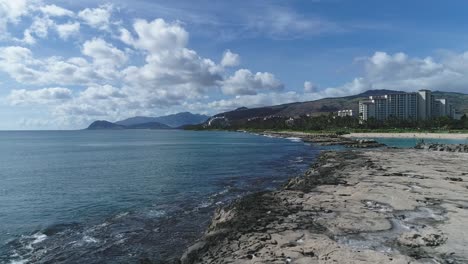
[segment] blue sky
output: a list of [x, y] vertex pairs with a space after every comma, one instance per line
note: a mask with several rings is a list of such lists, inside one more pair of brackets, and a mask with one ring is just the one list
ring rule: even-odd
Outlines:
[[95, 120], [102, 119], [113, 121], [137, 115], [162, 115], [185, 111], [212, 114], [242, 106], [251, 107], [355, 94], [370, 89], [394, 89], [411, 91], [423, 88], [468, 93], [467, 2], [463, 1], [348, 1], [344, 0], [288, 1], [158, 1], [140, 0], [94, 1], [0, 0], [0, 129], [80, 129]]

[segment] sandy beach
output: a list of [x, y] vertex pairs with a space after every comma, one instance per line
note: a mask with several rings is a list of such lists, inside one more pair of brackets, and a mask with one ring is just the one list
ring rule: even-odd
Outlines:
[[343, 136], [349, 138], [416, 138], [421, 139], [425, 138], [438, 139], [468, 139], [468, 133], [459, 133], [461, 134], [455, 133], [352, 133]]
[[191, 247], [182, 258], [182, 263], [374, 263], [468, 263], [468, 153], [441, 152], [409, 149], [368, 149], [337, 152], [323, 152], [317, 163], [302, 177], [293, 178], [280, 190], [252, 194], [225, 208], [220, 208], [215, 214], [212, 222], [203, 239]]

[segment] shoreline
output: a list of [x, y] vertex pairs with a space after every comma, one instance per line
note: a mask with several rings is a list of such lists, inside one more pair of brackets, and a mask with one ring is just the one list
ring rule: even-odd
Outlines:
[[343, 135], [343, 137], [350, 138], [406, 138], [427, 139], [468, 139], [468, 134], [446, 133], [351, 133], [346, 135]]
[[385, 144], [380, 143], [375, 140], [371, 139], [363, 139], [347, 138], [339, 135], [326, 133], [324, 134], [313, 134], [302, 132], [285, 132], [269, 131], [265, 131], [259, 134], [264, 136], [284, 138], [296, 138], [306, 143], [312, 143], [316, 144], [320, 146], [343, 146], [347, 148], [375, 148], [384, 147]]
[[301, 177], [293, 178], [283, 187], [275, 191], [268, 191], [252, 194], [242, 198], [227, 207], [217, 209], [212, 221], [203, 238], [189, 248], [181, 259], [181, 263], [423, 263], [434, 260], [440, 263], [460, 263], [468, 261], [467, 243], [465, 238], [468, 234], [464, 222], [468, 216], [468, 198], [466, 194], [468, 175], [467, 153], [436, 152], [410, 149], [366, 149], [362, 150], [328, 151], [322, 153], [315, 164]]

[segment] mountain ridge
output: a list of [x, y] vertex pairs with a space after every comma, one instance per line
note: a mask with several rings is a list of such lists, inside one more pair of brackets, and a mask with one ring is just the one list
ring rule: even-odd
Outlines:
[[156, 117], [140, 116], [131, 117], [126, 119], [115, 122], [116, 125], [130, 126], [148, 123], [157, 122], [166, 125], [170, 127], [175, 128], [181, 127], [187, 125], [194, 125], [202, 123], [206, 121], [210, 117], [208, 116], [199, 114], [195, 114], [188, 112], [180, 112], [180, 113], [169, 115]]
[[172, 127], [170, 127], [164, 124], [157, 122], [151, 122], [139, 124], [131, 125], [127, 126], [121, 125], [104, 120], [98, 120], [90, 124], [86, 130], [116, 130], [137, 129], [172, 129]]
[[[271, 116], [291, 117], [305, 115], [315, 116], [332, 113], [341, 110], [349, 109], [358, 114], [358, 102], [371, 96], [378, 96], [388, 94], [399, 93], [403, 91], [377, 89], [375, 90], [369, 90], [359, 94], [350, 96], [323, 98], [318, 100], [302, 102], [297, 102], [277, 105], [253, 108], [240, 108], [230, 111], [220, 113], [213, 116], [213, 118], [227, 118], [231, 122], [244, 122], [249, 119], [256, 118], [263, 118]], [[436, 98], [447, 98], [454, 106], [457, 110], [463, 113], [468, 113], [468, 94], [439, 91], [432, 91]]]

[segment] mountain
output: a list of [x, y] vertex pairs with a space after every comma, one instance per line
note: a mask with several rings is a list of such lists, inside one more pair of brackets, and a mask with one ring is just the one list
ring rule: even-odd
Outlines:
[[464, 113], [468, 114], [468, 94], [458, 93], [452, 92], [434, 91], [433, 94], [436, 98], [447, 98], [450, 104], [451, 102], [455, 108], [455, 109], [462, 113]]
[[[358, 113], [358, 102], [371, 96], [378, 96], [388, 94], [398, 93], [401, 91], [385, 90], [368, 90], [368, 91], [352, 96], [332, 98], [326, 98], [314, 101], [292, 103], [280, 105], [255, 108], [239, 108], [235, 110], [218, 114], [212, 117], [218, 119], [223, 117], [231, 123], [231, 124], [244, 122], [251, 118], [263, 118], [269, 116], [274, 116], [291, 117], [305, 115], [309, 115], [316, 116], [346, 109], [351, 109], [354, 113]], [[433, 93], [436, 98], [447, 98], [451, 104], [452, 103], [457, 110], [463, 113], [468, 113], [468, 95], [459, 93], [435, 91]]]
[[119, 130], [124, 129], [127, 127], [113, 123], [103, 120], [98, 120], [100, 121], [96, 121], [89, 125], [88, 130]]
[[133, 125], [127, 126], [121, 125], [103, 120], [99, 120], [101, 121], [96, 121], [89, 125], [90, 126], [86, 129], [89, 130], [113, 130], [134, 129], [171, 129], [171, 127], [167, 126], [167, 125], [156, 122], [151, 122]]
[[149, 122], [147, 123], [137, 124], [129, 126], [126, 126], [126, 129], [172, 129], [172, 128], [164, 124], [157, 122]]
[[180, 127], [186, 125], [194, 125], [202, 123], [206, 121], [209, 117], [209, 116], [197, 114], [193, 114], [189, 112], [184, 112], [176, 114], [171, 115], [156, 117], [151, 117], [139, 116], [130, 118], [116, 122], [115, 124], [126, 126], [130, 126], [147, 123], [157, 122], [168, 126], [174, 128]]
[[126, 126], [129, 126], [141, 124], [155, 122], [157, 122], [154, 117], [137, 116], [135, 117], [134, 117], [119, 121], [115, 122], [115, 124]]

